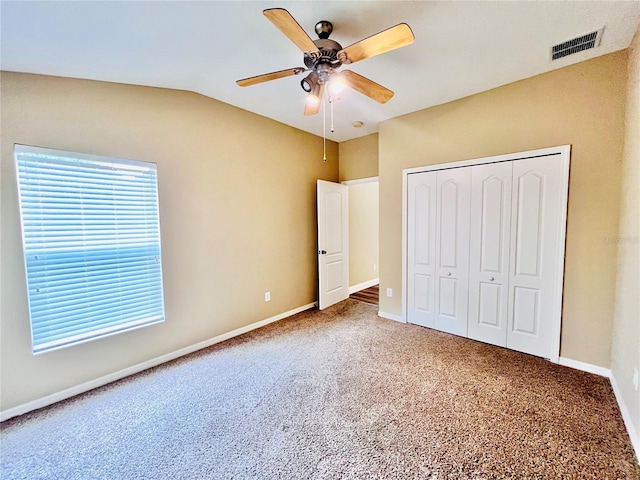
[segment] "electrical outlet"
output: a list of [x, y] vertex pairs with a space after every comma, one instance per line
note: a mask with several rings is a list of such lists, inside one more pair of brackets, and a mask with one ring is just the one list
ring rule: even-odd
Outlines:
[[373, 271], [376, 271], [377, 270], [377, 266], [374, 262], [373, 267]]
[[639, 387], [639, 369], [634, 367], [633, 372], [633, 385], [635, 390], [638, 391]]
[[392, 288], [388, 288], [387, 287], [386, 292], [387, 297], [392, 297]]
[[271, 296], [270, 292], [265, 292], [264, 296], [265, 302], [269, 302], [271, 300]]

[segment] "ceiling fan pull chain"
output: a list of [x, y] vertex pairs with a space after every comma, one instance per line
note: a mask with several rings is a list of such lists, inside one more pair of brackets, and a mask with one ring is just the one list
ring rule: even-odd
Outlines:
[[319, 100], [321, 101], [321, 105], [323, 117], [323, 162], [326, 162], [326, 125], [325, 106], [324, 97]]
[[330, 109], [330, 115], [331, 123], [330, 130], [333, 134], [334, 130], [334, 110], [333, 106], [334, 102], [332, 97], [329, 97]]

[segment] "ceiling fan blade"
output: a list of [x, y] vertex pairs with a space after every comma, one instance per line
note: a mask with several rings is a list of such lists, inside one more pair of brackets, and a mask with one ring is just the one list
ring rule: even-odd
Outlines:
[[286, 9], [277, 8], [263, 10], [263, 14], [294, 43], [304, 52], [312, 53], [313, 52], [319, 52], [318, 48], [313, 41]]
[[342, 75], [345, 81], [346, 85], [359, 92], [382, 104], [385, 103], [393, 97], [394, 92], [350, 70], [343, 70], [340, 74]]
[[306, 71], [306, 69], [301, 67], [294, 68], [278, 71], [256, 76], [235, 81], [239, 86], [244, 87], [253, 85], [277, 79], [294, 75], [300, 74]]
[[338, 53], [338, 59], [343, 63], [352, 63], [402, 47], [411, 44], [415, 39], [411, 28], [405, 22], [395, 26], [348, 46]]
[[[318, 113], [320, 109], [323, 100], [324, 88], [324, 84], [318, 85], [318, 89], [315, 92], [313, 91], [309, 94], [305, 103], [304, 115], [306, 116], [310, 115], [314, 115]], [[317, 102], [310, 102], [309, 100], [312, 96], [316, 96], [318, 100]]]

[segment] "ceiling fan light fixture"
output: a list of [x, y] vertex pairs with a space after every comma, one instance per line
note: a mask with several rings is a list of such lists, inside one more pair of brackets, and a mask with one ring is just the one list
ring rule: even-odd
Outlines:
[[312, 91], [318, 84], [318, 76], [316, 72], [311, 72], [311, 73], [301, 80], [301, 86], [304, 91], [308, 93], [312, 92]]
[[321, 88], [319, 83], [316, 83], [313, 88], [312, 90], [307, 97], [307, 104], [312, 105], [318, 105], [320, 102], [320, 96]]
[[341, 93], [344, 89], [345, 85], [345, 81], [343, 77], [338, 73], [336, 73], [331, 76], [331, 79], [329, 83], [329, 87], [330, 91], [333, 95], [337, 95]]

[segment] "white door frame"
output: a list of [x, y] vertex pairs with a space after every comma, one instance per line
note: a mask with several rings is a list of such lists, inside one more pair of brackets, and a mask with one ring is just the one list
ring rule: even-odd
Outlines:
[[552, 335], [551, 362], [559, 363], [561, 323], [564, 274], [564, 265], [569, 172], [571, 145], [564, 145], [555, 147], [474, 159], [403, 169], [402, 174], [402, 305], [402, 321], [407, 323], [407, 252], [408, 174], [453, 168], [517, 160], [543, 156], [558, 155], [558, 161], [562, 163], [561, 194], [561, 202], [560, 221], [565, 228], [558, 228], [558, 255], [556, 264], [561, 271], [556, 276], [556, 291], [560, 293], [555, 299], [553, 310]]

